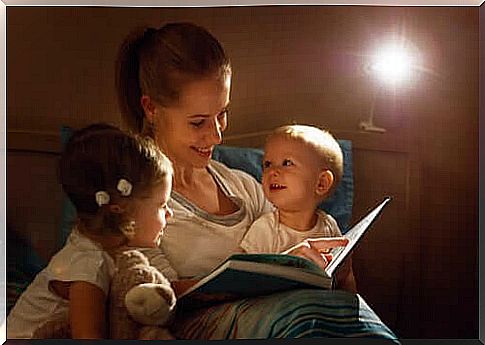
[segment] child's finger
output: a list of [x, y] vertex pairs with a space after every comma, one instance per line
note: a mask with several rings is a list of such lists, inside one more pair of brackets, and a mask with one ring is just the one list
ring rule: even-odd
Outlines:
[[325, 269], [328, 264], [328, 261], [326, 257], [321, 255], [319, 252], [314, 249], [310, 247], [303, 247], [302, 249], [302, 253], [304, 257], [312, 261], [317, 264], [317, 265], [323, 269]]
[[326, 259], [328, 263], [332, 261], [333, 257], [334, 256], [330, 253], [322, 253], [324, 254], [320, 254]]
[[340, 247], [345, 246], [347, 245], [349, 241], [347, 238], [343, 237], [335, 237], [333, 238], [328, 238], [308, 239], [307, 242], [309, 243], [310, 247], [317, 251], [321, 253], [327, 253], [332, 249], [336, 247]]

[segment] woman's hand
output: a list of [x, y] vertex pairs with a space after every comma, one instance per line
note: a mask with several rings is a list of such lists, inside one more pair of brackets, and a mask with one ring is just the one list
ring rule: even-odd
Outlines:
[[349, 241], [346, 237], [331, 237], [330, 238], [326, 238], [308, 239], [298, 244], [283, 252], [282, 254], [288, 254], [302, 257], [311, 260], [323, 269], [325, 269], [328, 264], [332, 259], [332, 255], [330, 254], [330, 250], [336, 247], [341, 247], [347, 245]]
[[341, 289], [348, 291], [352, 293], [357, 293], [357, 288], [355, 278], [353, 273], [352, 264], [352, 257], [350, 256], [344, 260], [341, 266], [335, 274], [336, 284], [336, 288]]

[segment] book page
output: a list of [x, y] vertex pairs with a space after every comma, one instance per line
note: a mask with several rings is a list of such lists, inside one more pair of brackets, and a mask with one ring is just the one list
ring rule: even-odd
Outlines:
[[364, 233], [370, 228], [370, 226], [380, 213], [385, 205], [390, 201], [390, 197], [386, 197], [386, 199], [382, 202], [369, 213], [347, 232], [344, 236], [349, 239], [349, 243], [344, 247], [339, 247], [335, 248], [330, 252], [333, 256], [332, 260], [325, 270], [331, 277], [335, 271], [352, 250], [355, 246]]
[[313, 262], [307, 259], [301, 257], [285, 254], [235, 254], [230, 257], [230, 259], [235, 260], [255, 262], [291, 267], [297, 268], [314, 274], [321, 275], [325, 275], [325, 272], [317, 265]]

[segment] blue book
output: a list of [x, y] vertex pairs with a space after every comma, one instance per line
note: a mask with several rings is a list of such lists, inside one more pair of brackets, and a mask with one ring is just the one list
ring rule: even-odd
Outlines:
[[295, 256], [283, 254], [235, 254], [231, 256], [209, 274], [178, 297], [179, 308], [195, 308], [242, 298], [269, 294], [286, 290], [308, 288], [332, 289], [333, 285], [333, 275], [377, 217], [391, 198], [387, 197], [381, 203], [372, 210], [347, 232], [344, 236], [350, 239], [347, 246], [335, 248], [331, 251], [333, 258], [325, 270], [309, 260]]

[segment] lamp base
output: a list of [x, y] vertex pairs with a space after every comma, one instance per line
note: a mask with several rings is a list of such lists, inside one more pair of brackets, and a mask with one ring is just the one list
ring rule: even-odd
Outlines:
[[365, 121], [361, 121], [359, 124], [359, 128], [364, 131], [371, 132], [381, 133], [385, 133], [386, 131], [386, 129], [379, 127], [375, 126], [372, 122]]

